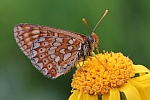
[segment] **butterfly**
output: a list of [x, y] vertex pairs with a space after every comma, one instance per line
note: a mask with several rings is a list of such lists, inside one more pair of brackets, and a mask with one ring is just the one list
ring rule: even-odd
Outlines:
[[91, 56], [91, 54], [96, 46], [97, 49], [98, 47], [98, 41], [99, 39], [97, 35], [93, 32], [92, 33], [90, 36], [85, 36], [85, 35], [74, 32], [67, 31], [50, 27], [39, 25], [32, 24], [28, 24], [24, 23], [25, 24], [19, 24], [14, 27], [14, 35], [16, 42], [25, 55], [30, 59], [32, 63], [35, 67], [37, 69], [44, 75], [49, 78], [54, 79], [55, 79], [60, 76], [67, 73], [69, 71], [70, 71], [75, 64], [77, 62], [81, 60], [85, 60], [87, 56]]

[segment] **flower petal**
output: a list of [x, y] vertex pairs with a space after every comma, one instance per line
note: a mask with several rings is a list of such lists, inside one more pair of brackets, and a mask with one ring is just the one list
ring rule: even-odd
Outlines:
[[148, 100], [148, 95], [145, 90], [147, 89], [143, 89], [145, 88], [141, 85], [143, 84], [139, 84], [141, 83], [134, 81], [136, 80], [131, 79], [127, 81], [129, 82], [129, 83], [135, 87], [138, 91], [140, 95], [142, 100]]
[[148, 73], [149, 74], [141, 75], [143, 76], [133, 78], [133, 80], [134, 80], [141, 83], [142, 84], [148, 84], [149, 87], [150, 85], [149, 86], [150, 82], [150, 74]]
[[78, 95], [78, 99], [76, 100], [84, 100], [83, 97], [83, 92], [80, 91]]
[[103, 94], [102, 96], [102, 100], [109, 100], [109, 98], [110, 94], [108, 92], [107, 94]]
[[110, 93], [109, 100], [120, 100], [120, 94], [118, 89], [116, 88], [112, 89], [110, 89]]
[[148, 74], [150, 73], [146, 74], [142, 76], [134, 78], [132, 79], [134, 80], [141, 84], [142, 86], [143, 88], [144, 86], [144, 90], [146, 91], [146, 94], [147, 92], [149, 97], [150, 95], [150, 74]]
[[141, 65], [133, 65], [133, 69], [135, 69], [135, 73], [138, 73], [149, 72], [149, 71], [145, 66]]
[[98, 100], [98, 95], [92, 95], [86, 94], [81, 91], [78, 90], [74, 90], [72, 94], [71, 95], [68, 100]]
[[82, 92], [78, 91], [79, 90], [74, 90], [72, 94], [71, 95], [68, 100], [85, 100], [81, 98], [84, 98], [82, 96]]
[[123, 84], [119, 89], [118, 87], [118, 89], [125, 94], [125, 95], [127, 99], [128, 100], [141, 100], [141, 98], [139, 94], [139, 93], [135, 87], [128, 83]]
[[98, 95], [95, 95], [83, 94], [83, 100], [98, 100]]

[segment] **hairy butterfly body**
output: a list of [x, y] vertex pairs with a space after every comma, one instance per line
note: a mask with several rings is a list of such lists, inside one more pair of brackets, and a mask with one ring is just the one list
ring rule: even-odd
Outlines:
[[26, 56], [30, 59], [32, 63], [41, 73], [49, 78], [54, 79], [68, 72], [74, 65], [78, 60], [85, 60], [86, 57], [91, 55], [91, 54], [94, 49], [94, 47], [97, 47], [98, 41], [98, 36], [94, 33], [92, 33], [89, 37], [78, 33], [66, 31], [49, 27], [39, 25], [27, 24], [19, 24], [15, 26], [14, 30], [14, 34], [16, 41], [20, 48]]

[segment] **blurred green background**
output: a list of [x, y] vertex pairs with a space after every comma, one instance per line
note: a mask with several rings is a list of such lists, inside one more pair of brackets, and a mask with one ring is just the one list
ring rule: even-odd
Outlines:
[[109, 0], [0, 0], [0, 100], [67, 100], [70, 94], [71, 86], [70, 86], [73, 73], [75, 69], [70, 72], [64, 76], [62, 76], [55, 80], [52, 80], [45, 77], [37, 70], [33, 67], [30, 61], [22, 52], [19, 48], [15, 41], [14, 36], [13, 29], [15, 24], [22, 23], [28, 23], [44, 25], [51, 26], [57, 28], [78, 32], [83, 34], [88, 35], [87, 29], [81, 20], [82, 18], [86, 18], [91, 29], [92, 30], [107, 8], [109, 10], [108, 14], [103, 20], [100, 24], [95, 31], [98, 35], [100, 39], [100, 51], [104, 50], [117, 52], [121, 52], [125, 55], [131, 58], [135, 64], [142, 64], [150, 68], [150, 58], [149, 54], [150, 50], [150, 5], [149, 7], [150, 1], [146, 0]]

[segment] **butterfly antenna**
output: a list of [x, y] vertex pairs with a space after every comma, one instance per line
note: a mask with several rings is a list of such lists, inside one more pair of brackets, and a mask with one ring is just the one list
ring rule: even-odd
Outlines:
[[[102, 17], [100, 19], [95, 26], [92, 32], [93, 33], [97, 27], [106, 15], [107, 15], [108, 11], [109, 10], [106, 10]], [[99, 60], [95, 54], [93, 55], [98, 61], [98, 63], [99, 61], [101, 65], [108, 71], [109, 71], [107, 67]]]
[[90, 29], [87, 22], [85, 18], [82, 19], [83, 22], [86, 26], [88, 30], [89, 35], [90, 33]]
[[97, 27], [104, 17], [107, 15], [108, 11], [107, 9], [105, 12], [98, 22], [95, 26], [92, 32], [94, 32]]

